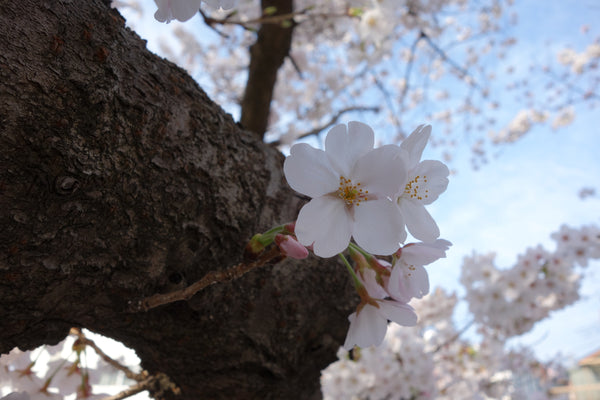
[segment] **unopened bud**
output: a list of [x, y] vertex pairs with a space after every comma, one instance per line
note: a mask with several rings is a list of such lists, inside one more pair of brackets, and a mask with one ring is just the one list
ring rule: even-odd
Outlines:
[[289, 257], [297, 259], [305, 259], [308, 255], [308, 249], [304, 246], [293, 237], [289, 235], [277, 234], [275, 237], [275, 242], [280, 249], [283, 254]]
[[260, 254], [264, 251], [265, 245], [261, 242], [262, 234], [255, 234], [245, 247], [244, 252], [244, 259], [249, 260], [253, 260], [257, 259]]

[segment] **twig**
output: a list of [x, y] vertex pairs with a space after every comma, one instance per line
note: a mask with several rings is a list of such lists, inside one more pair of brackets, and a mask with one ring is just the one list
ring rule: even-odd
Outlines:
[[353, 18], [354, 16], [347, 13], [340, 14], [328, 13], [317, 13], [309, 14], [309, 11], [315, 7], [307, 7], [303, 9], [284, 14], [263, 16], [245, 21], [230, 19], [231, 15], [221, 19], [211, 17], [207, 15], [201, 10], [200, 11], [206, 24], [210, 26], [217, 24], [222, 25], [237, 25], [247, 30], [253, 31], [257, 30], [250, 25], [279, 24], [289, 21], [296, 23], [293, 19], [298, 16], [307, 15], [313, 18], [321, 17], [322, 18], [331, 18], [348, 17]]
[[[300, 135], [295, 139], [300, 139], [305, 138], [309, 136], [316, 135], [335, 124], [345, 113], [356, 111], [366, 111], [378, 113], [380, 110], [380, 108], [376, 106], [371, 107], [363, 106], [351, 106], [338, 111], [328, 122], [323, 125], [313, 129], [310, 131]], [[280, 140], [276, 140], [276, 141], [268, 143], [274, 146], [278, 146], [282, 144]]]
[[214, 19], [208, 16], [200, 9], [199, 12], [203, 18], [206, 25], [215, 32], [222, 37], [228, 40], [229, 36], [230, 35], [224, 34], [226, 33], [220, 31], [213, 26], [214, 24]]
[[466, 330], [472, 326], [475, 321], [471, 320], [470, 322], [466, 324], [463, 328], [450, 338], [444, 342], [438, 345], [432, 353], [434, 353], [438, 352], [442, 348], [458, 339]]
[[148, 390], [154, 381], [154, 377], [150, 377], [145, 380], [139, 382], [115, 395], [107, 397], [102, 398], [101, 400], [120, 400], [132, 396], [145, 390]]
[[279, 247], [273, 246], [271, 249], [264, 253], [255, 261], [248, 264], [241, 263], [221, 271], [211, 271], [198, 281], [183, 289], [163, 294], [158, 294], [145, 298], [130, 306], [131, 311], [135, 312], [142, 311], [147, 311], [158, 306], [182, 300], [188, 300], [201, 290], [216, 283], [231, 281], [239, 278], [251, 270], [264, 265], [277, 258], [282, 257]]
[[180, 394], [180, 389], [170, 381], [170, 379], [165, 374], [159, 373], [158, 374], [150, 376], [134, 385], [133, 385], [126, 389], [115, 395], [102, 398], [101, 400], [121, 400], [146, 390], [156, 389], [163, 394], [167, 390], [172, 392], [176, 395]]
[[72, 328], [71, 333], [77, 336], [79, 342], [91, 347], [104, 361], [116, 369], [125, 373], [126, 377], [137, 382], [137, 383], [115, 395], [103, 398], [102, 400], [120, 400], [134, 395], [145, 390], [153, 390], [160, 393], [170, 391], [177, 395], [181, 390], [172, 382], [168, 376], [163, 373], [158, 373], [151, 375], [145, 370], [137, 374], [110, 357], [97, 346], [94, 341], [86, 337], [79, 328]]
[[[423, 35], [419, 35], [412, 44], [410, 48], [410, 59], [408, 60], [404, 75], [404, 85], [400, 94], [399, 98], [400, 110], [400, 115], [404, 110], [405, 106], [406, 96], [410, 87], [410, 78], [412, 70], [414, 64], [416, 48], [421, 39], [423, 39]], [[393, 121], [396, 126], [401, 128], [401, 124], [396, 115], [389, 93], [377, 79], [375, 79], [375, 83], [377, 87], [382, 93], [391, 112], [393, 117]]]
[[[442, 59], [459, 73], [461, 78], [470, 77], [470, 75], [467, 70], [463, 68], [459, 65], [447, 55], [447, 53], [434, 43], [432, 39], [425, 33], [421, 31], [420, 38], [424, 39], [429, 45]], [[480, 87], [473, 78], [472, 85], [478, 88]]]
[[90, 347], [106, 362], [116, 369], [120, 370], [125, 373], [126, 377], [139, 382], [147, 378], [149, 375], [143, 373], [137, 374], [132, 371], [127, 367], [121, 364], [117, 361], [113, 359], [105, 353], [96, 345], [94, 341], [88, 338], [84, 335], [80, 329], [76, 328], [72, 328], [71, 333], [75, 334], [80, 342]]

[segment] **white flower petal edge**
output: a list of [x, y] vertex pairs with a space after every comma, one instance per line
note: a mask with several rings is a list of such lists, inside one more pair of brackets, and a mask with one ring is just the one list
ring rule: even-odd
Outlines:
[[176, 19], [182, 22], [189, 20], [191, 18], [199, 11], [201, 0], [155, 0], [156, 5], [158, 6], [158, 10], [155, 12], [154, 16], [157, 21], [169, 23], [171, 20]]
[[436, 160], [424, 160], [417, 164], [417, 166], [411, 169], [409, 182], [415, 180], [419, 187], [416, 191], [413, 186], [413, 193], [421, 193], [421, 199], [416, 198], [420, 202], [426, 205], [430, 204], [438, 198], [440, 194], [446, 190], [449, 182], [448, 177], [450, 172], [447, 166], [441, 162]]
[[369, 126], [363, 123], [355, 121], [350, 121], [347, 128], [344, 124], [335, 125], [328, 133], [325, 142], [325, 150], [330, 161], [333, 167], [339, 175], [349, 177], [356, 162], [363, 156], [373, 149], [374, 143], [374, 132]]
[[400, 147], [408, 152], [408, 168], [413, 169], [417, 165], [420, 160], [425, 147], [429, 139], [432, 129], [430, 125], [420, 125], [401, 143]]
[[377, 346], [381, 344], [385, 336], [387, 329], [387, 319], [382, 316], [374, 306], [366, 304], [359, 313], [352, 313], [348, 318], [350, 322], [350, 326], [343, 347], [347, 350], [351, 350], [355, 345], [359, 347], [368, 347], [372, 345]]
[[349, 243], [352, 230], [352, 219], [348, 214], [344, 203], [337, 198], [332, 196], [322, 196], [313, 199], [302, 208], [299, 213], [295, 228], [295, 233], [298, 240], [302, 245], [309, 246], [312, 244], [314, 253], [321, 257], [331, 257], [345, 250]]
[[444, 239], [438, 239], [431, 243], [412, 243], [402, 247], [400, 259], [407, 264], [420, 265], [428, 265], [441, 258], [446, 258], [446, 252], [452, 245], [452, 243]]
[[404, 222], [401, 214], [397, 212], [396, 206], [392, 202], [387, 199], [382, 199], [364, 202], [354, 210], [354, 229], [352, 234], [357, 244], [371, 254], [384, 255], [388, 255], [393, 253], [398, 250], [400, 243], [406, 239], [406, 233], [404, 229]]
[[355, 345], [359, 347], [379, 346], [382, 343], [386, 333], [388, 320], [390, 320], [404, 326], [414, 326], [417, 322], [417, 316], [413, 308], [409, 305], [388, 300], [377, 301], [378, 308], [367, 303], [359, 312], [352, 313], [349, 317], [350, 325], [345, 342], [343, 346], [346, 350], [352, 349]]
[[400, 146], [408, 155], [408, 179], [403, 191], [397, 194], [395, 201], [398, 205], [400, 213], [404, 216], [408, 231], [417, 239], [426, 242], [432, 242], [439, 237], [440, 231], [434, 220], [424, 207], [437, 199], [441, 193], [447, 190], [449, 171], [446, 165], [439, 161], [429, 160], [419, 161], [431, 132], [431, 126], [419, 126]]
[[292, 189], [311, 197], [318, 197], [336, 191], [339, 185], [339, 175], [332, 168], [325, 152], [314, 148], [309, 145], [304, 143], [293, 145], [290, 151], [290, 155], [284, 160], [284, 173], [288, 183]]
[[404, 188], [407, 182], [408, 172], [406, 161], [407, 159], [407, 153], [395, 145], [386, 145], [375, 149], [367, 153], [356, 161], [351, 176], [368, 188], [370, 193], [380, 198], [391, 198], [398, 193], [396, 188]]
[[402, 248], [400, 257], [395, 262], [389, 279], [387, 283], [387, 290], [391, 297], [402, 302], [408, 302], [413, 298], [421, 298], [429, 292], [430, 287], [427, 272], [423, 266], [431, 263], [441, 258], [446, 257], [446, 252], [451, 245], [449, 241], [443, 239], [439, 239], [432, 243], [420, 243], [408, 244]]
[[401, 214], [405, 219], [406, 227], [413, 237], [424, 242], [434, 242], [440, 235], [440, 231], [434, 219], [420, 202], [410, 199], [404, 199], [404, 198], [398, 201], [398, 206]]

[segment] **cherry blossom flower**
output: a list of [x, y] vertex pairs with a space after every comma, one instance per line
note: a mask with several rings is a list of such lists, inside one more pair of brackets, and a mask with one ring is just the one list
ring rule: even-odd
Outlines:
[[402, 142], [400, 147], [408, 152], [408, 180], [403, 190], [396, 198], [400, 212], [406, 221], [406, 227], [413, 237], [424, 242], [432, 242], [438, 238], [440, 234], [438, 226], [425, 207], [437, 199], [447, 188], [449, 171], [446, 165], [436, 160], [428, 160], [420, 161], [423, 151], [431, 133], [431, 126], [425, 126], [421, 125], [406, 139]]
[[439, 239], [434, 242], [429, 244], [425, 243], [412, 243], [405, 246], [399, 251], [400, 256], [396, 261], [392, 269], [390, 277], [387, 283], [387, 289], [391, 297], [399, 301], [407, 303], [413, 298], [420, 298], [429, 293], [429, 281], [427, 271], [423, 267], [441, 258], [446, 257], [446, 251], [452, 244], [448, 241], [443, 239]]
[[413, 309], [410, 305], [391, 300], [378, 300], [375, 306], [370, 304], [366, 304], [359, 310], [348, 317], [350, 325], [345, 342], [343, 346], [348, 351], [356, 345], [360, 347], [379, 346], [382, 342], [385, 336], [387, 329], [388, 320], [395, 322], [400, 325], [407, 326], [414, 326], [417, 322], [417, 316]]
[[201, 0], [154, 0], [158, 8], [154, 15], [155, 19], [160, 22], [164, 22], [168, 23], [175, 19], [179, 21], [184, 22], [190, 19], [199, 11]]
[[294, 144], [284, 164], [284, 172], [289, 185], [295, 190], [313, 199], [300, 210], [295, 228], [296, 238], [305, 246], [313, 245], [314, 253], [322, 257], [330, 257], [343, 251], [349, 244], [351, 237], [364, 249], [373, 254], [392, 254], [406, 238], [403, 218], [391, 198], [407, 183], [406, 153], [396, 145], [388, 145], [373, 149], [374, 133], [369, 126], [359, 122], [351, 122], [347, 125], [341, 124], [334, 127], [328, 132], [325, 142], [325, 151], [314, 148], [305, 143]]
[[[384, 339], [387, 329], [388, 320], [404, 326], [414, 326], [417, 322], [417, 316], [412, 307], [407, 304], [391, 299], [387, 290], [378, 283], [378, 274], [373, 268], [360, 268], [356, 277], [357, 281], [357, 289], [362, 300], [358, 307], [356, 312], [349, 316], [350, 325], [344, 345], [344, 348], [348, 350], [356, 346], [362, 347], [379, 346]], [[385, 261], [380, 266], [386, 269]]]

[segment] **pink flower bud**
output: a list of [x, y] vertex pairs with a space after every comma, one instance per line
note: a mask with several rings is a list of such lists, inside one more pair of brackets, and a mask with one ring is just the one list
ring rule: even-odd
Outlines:
[[306, 247], [301, 244], [293, 237], [289, 235], [277, 234], [275, 237], [275, 242], [280, 248], [282, 253], [287, 256], [292, 258], [299, 259], [305, 259], [308, 255], [308, 251]]

